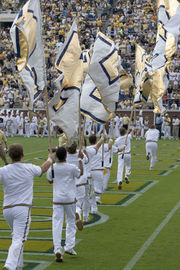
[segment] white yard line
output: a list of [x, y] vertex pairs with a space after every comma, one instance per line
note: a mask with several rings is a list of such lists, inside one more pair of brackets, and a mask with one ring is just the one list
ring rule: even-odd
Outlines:
[[28, 153], [24, 155], [25, 157], [29, 155], [32, 155], [37, 153], [46, 152], [46, 150], [38, 150], [40, 151], [32, 152]]
[[170, 220], [172, 217], [180, 207], [180, 200], [175, 206], [169, 213], [162, 222], [156, 229], [148, 239], [137, 252], [135, 255], [123, 269], [124, 270], [131, 270], [140, 259], [143, 255], [144, 253], [149, 247], [161, 231]]

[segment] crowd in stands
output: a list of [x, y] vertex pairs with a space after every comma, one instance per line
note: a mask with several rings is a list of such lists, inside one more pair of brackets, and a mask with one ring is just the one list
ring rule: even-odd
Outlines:
[[[134, 75], [135, 57], [135, 44], [137, 43], [143, 46], [148, 54], [153, 50], [156, 41], [157, 15], [156, 0], [146, 0], [142, 1], [138, 0], [113, 0], [107, 0], [103, 1], [97, 0], [66, 0], [62, 1], [54, 0], [42, 0], [41, 5], [43, 25], [43, 38], [45, 45], [45, 52], [49, 95], [51, 98], [56, 90], [53, 82], [57, 75], [54, 65], [55, 59], [58, 52], [62, 45], [75, 17], [78, 17], [79, 36], [82, 49], [88, 49], [92, 43], [93, 45], [98, 29], [112, 38], [115, 42], [117, 48], [122, 58], [122, 64], [125, 70]], [[11, 108], [20, 106], [24, 109], [28, 107], [29, 101], [29, 97], [20, 80], [16, 71], [13, 49], [9, 33], [10, 27], [2, 26], [0, 29], [1, 42], [0, 47], [0, 107]], [[164, 96], [164, 102], [167, 108], [171, 110], [180, 109], [180, 75], [179, 71], [180, 63], [180, 43], [176, 54], [173, 59], [174, 69], [171, 73], [169, 86]], [[130, 109], [132, 106], [133, 94], [133, 88], [128, 89], [120, 89], [120, 98], [119, 109]], [[0, 11], [15, 12], [19, 7], [22, 1], [18, 0], [15, 1], [9, 0], [0, 3]], [[44, 97], [43, 93], [35, 107], [44, 108]], [[145, 108], [149, 109], [153, 108], [153, 104], [147, 104]]]

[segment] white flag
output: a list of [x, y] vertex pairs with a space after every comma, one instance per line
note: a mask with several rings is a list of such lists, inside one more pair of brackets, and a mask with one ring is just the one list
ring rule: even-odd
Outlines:
[[102, 99], [102, 103], [112, 112], [114, 112], [116, 108], [116, 102], [118, 102], [119, 98], [120, 82], [120, 78], [118, 69], [119, 63], [119, 58], [118, 53], [113, 41], [103, 34], [99, 32], [95, 41], [92, 54], [88, 73], [92, 79], [99, 91]]
[[[15, 53], [17, 67], [24, 82], [26, 87], [27, 77], [29, 73], [29, 78], [31, 77], [30, 73], [25, 72], [31, 69], [34, 79], [34, 90], [37, 86], [38, 94], [43, 90], [46, 83], [46, 75], [44, 54], [44, 50], [42, 41], [41, 16], [40, 5], [39, 0], [28, 0], [16, 17], [11, 28], [10, 33]], [[29, 66], [26, 68], [27, 64]], [[37, 95], [37, 91], [35, 94]]]
[[81, 99], [80, 98], [81, 113], [85, 116], [100, 124], [104, 124], [108, 121], [110, 117], [110, 113], [105, 109], [103, 103], [102, 105], [102, 100], [99, 92], [97, 88], [92, 80], [89, 75], [86, 75], [84, 83], [82, 88]]

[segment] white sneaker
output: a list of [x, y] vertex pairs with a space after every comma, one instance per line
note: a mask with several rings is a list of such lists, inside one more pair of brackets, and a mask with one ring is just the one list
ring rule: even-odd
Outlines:
[[99, 197], [96, 197], [96, 202], [97, 204], [101, 204], [101, 201]]
[[76, 256], [77, 254], [74, 249], [68, 249], [70, 250], [65, 250], [65, 253], [71, 255]]

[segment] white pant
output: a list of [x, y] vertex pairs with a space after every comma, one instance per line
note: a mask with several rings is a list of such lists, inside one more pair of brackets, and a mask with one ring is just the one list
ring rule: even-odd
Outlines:
[[169, 133], [171, 133], [171, 129], [170, 126], [166, 126], [165, 124], [164, 129], [164, 139], [168, 138], [169, 140], [171, 138], [171, 134]]
[[9, 249], [8, 256], [6, 260], [5, 265], [8, 269], [12, 270], [16, 270], [17, 267], [23, 267], [23, 252], [24, 242], [27, 238], [28, 233], [31, 220], [30, 213], [30, 208], [25, 206], [17, 206], [15, 207], [9, 208], [3, 210], [3, 214], [8, 224], [12, 231], [12, 241], [11, 245]]
[[55, 254], [58, 252], [62, 253], [62, 248], [61, 244], [62, 236], [62, 232], [64, 217], [64, 212], [66, 215], [66, 235], [65, 246], [65, 250], [68, 250], [74, 248], [75, 244], [76, 225], [75, 220], [75, 204], [70, 204], [68, 205], [53, 205], [53, 211], [52, 228], [53, 236], [54, 252]]
[[154, 166], [156, 162], [157, 145], [157, 143], [155, 142], [147, 142], [146, 145], [146, 154], [147, 156], [149, 152], [150, 154], [151, 159], [150, 166], [150, 167], [154, 167]]
[[119, 185], [119, 182], [123, 182], [123, 176], [124, 166], [125, 168], [125, 176], [127, 176], [131, 174], [131, 154], [124, 154], [124, 156], [122, 159], [122, 154], [120, 155], [118, 155], [118, 165], [117, 178], [117, 182]]
[[108, 167], [106, 173], [104, 176], [103, 189], [104, 191], [107, 187], [110, 176], [110, 170]]
[[29, 139], [30, 135], [30, 123], [25, 123], [25, 137], [28, 137]]
[[84, 185], [77, 187], [76, 185], [76, 200], [77, 198], [76, 207], [76, 211], [79, 215], [79, 216], [81, 220], [81, 215], [83, 204], [83, 203], [85, 196], [85, 185]]
[[94, 170], [96, 171], [91, 171], [92, 183], [93, 181], [94, 189], [95, 193], [100, 194], [104, 193], [103, 192], [103, 183], [104, 181], [103, 170]]
[[90, 197], [89, 199], [90, 191], [90, 184], [86, 185], [85, 186], [85, 195], [83, 203], [83, 217], [85, 218], [89, 217], [90, 207]]
[[34, 136], [35, 133], [37, 136], [37, 125], [35, 123], [31, 123], [30, 126], [30, 136]]

